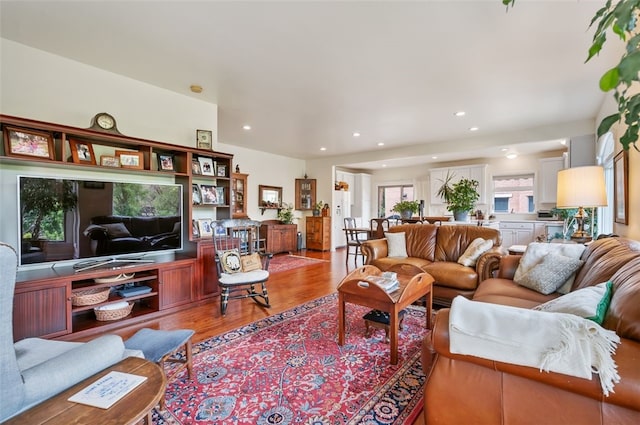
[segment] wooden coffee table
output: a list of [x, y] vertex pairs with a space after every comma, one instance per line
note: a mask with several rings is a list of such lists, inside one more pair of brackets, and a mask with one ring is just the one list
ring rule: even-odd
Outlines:
[[351, 272], [344, 278], [338, 286], [338, 345], [344, 345], [345, 339], [345, 303], [348, 302], [369, 307], [389, 313], [390, 319], [389, 325], [390, 341], [390, 363], [395, 365], [398, 361], [398, 312], [405, 308], [421, 298], [426, 296], [426, 325], [430, 330], [432, 326], [432, 291], [433, 277], [419, 268], [409, 264], [398, 264], [387, 271], [397, 272], [399, 283], [399, 288], [393, 292], [388, 293], [372, 281], [367, 280], [367, 276], [378, 276], [382, 274], [381, 270], [374, 266], [366, 265]]
[[[45, 424], [49, 425], [58, 424], [62, 425], [75, 424], [127, 425], [139, 423], [146, 415], [147, 424], [151, 425], [151, 411], [158, 403], [165, 392], [166, 382], [162, 369], [155, 363], [136, 357], [130, 357], [88, 378], [72, 387], [11, 419], [4, 423], [5, 425], [22, 424], [28, 425]], [[146, 376], [146, 380], [108, 409], [103, 409], [67, 401], [68, 398], [94, 382], [111, 371], [116, 371]]]

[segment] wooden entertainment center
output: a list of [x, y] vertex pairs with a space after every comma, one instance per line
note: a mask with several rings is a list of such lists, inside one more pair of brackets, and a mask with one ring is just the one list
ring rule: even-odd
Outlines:
[[[95, 125], [86, 129], [4, 115], [0, 115], [0, 124], [4, 141], [0, 158], [0, 163], [28, 170], [38, 166], [40, 172], [49, 170], [52, 177], [56, 177], [56, 168], [75, 168], [89, 179], [94, 172], [126, 172], [132, 175], [157, 176], [159, 180], [171, 177], [175, 183], [183, 187], [182, 251], [174, 254], [165, 254], [151, 263], [124, 263], [113, 267], [109, 265], [79, 272], [66, 263], [58, 267], [40, 268], [26, 268], [18, 272], [14, 301], [14, 341], [29, 337], [41, 337], [74, 340], [144, 321], [206, 301], [220, 293], [216, 280], [212, 241], [208, 237], [200, 238], [193, 234], [193, 220], [230, 218], [232, 209], [230, 192], [233, 155], [209, 150], [188, 147], [130, 137], [120, 134], [116, 129], [104, 130]], [[93, 288], [113, 287], [128, 284], [144, 285], [152, 289], [148, 293], [122, 298], [112, 293], [106, 301], [91, 306], [76, 306], [72, 304], [72, 293]], [[96, 319], [93, 308], [122, 300], [134, 303], [132, 313], [121, 319], [110, 321], [100, 321]], [[193, 194], [192, 186], [203, 184], [219, 187], [225, 199], [215, 205], [198, 203]], [[10, 138], [16, 132], [39, 136], [44, 143], [34, 152], [22, 151]], [[115, 168], [112, 160], [124, 151], [127, 159], [132, 159], [134, 166]], [[97, 284], [94, 279], [99, 280], [122, 273], [135, 274], [131, 279]], [[195, 164], [215, 164], [215, 173], [205, 173]], [[86, 152], [80, 152], [78, 146], [89, 147]], [[99, 161], [94, 152], [104, 153]]]

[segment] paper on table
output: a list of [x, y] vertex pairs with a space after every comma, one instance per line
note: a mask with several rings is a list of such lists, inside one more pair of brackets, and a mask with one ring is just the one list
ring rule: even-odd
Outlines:
[[74, 395], [67, 400], [69, 401], [84, 404], [104, 409], [107, 409], [147, 379], [147, 377], [122, 372], [112, 371], [106, 375]]

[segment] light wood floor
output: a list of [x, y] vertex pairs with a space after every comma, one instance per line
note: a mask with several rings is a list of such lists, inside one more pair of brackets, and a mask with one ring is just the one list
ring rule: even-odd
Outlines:
[[[335, 292], [337, 285], [347, 273], [344, 248], [335, 252], [301, 251], [293, 254], [328, 260], [324, 262], [271, 275], [267, 286], [271, 305], [270, 309], [265, 309], [249, 299], [230, 300], [225, 317], [221, 317], [219, 297], [214, 298], [211, 303], [199, 306], [114, 332], [126, 339], [143, 327], [167, 330], [181, 328], [186, 328], [196, 330], [192, 342], [198, 342], [269, 316], [289, 309], [306, 302]], [[424, 421], [421, 413], [414, 425], [423, 425]], [[353, 256], [349, 256], [349, 271], [354, 269]], [[360, 258], [357, 265], [363, 265]]]

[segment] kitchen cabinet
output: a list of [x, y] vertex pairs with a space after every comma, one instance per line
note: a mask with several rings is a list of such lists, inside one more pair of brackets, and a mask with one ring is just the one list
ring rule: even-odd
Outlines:
[[261, 235], [265, 237], [266, 252], [273, 254], [276, 254], [282, 252], [292, 252], [297, 250], [297, 225], [291, 224], [263, 223], [260, 230]]
[[367, 227], [371, 217], [371, 174], [359, 173], [354, 175], [354, 186], [352, 190], [352, 201], [351, 216], [354, 217], [360, 218], [363, 226]]
[[311, 250], [328, 251], [331, 247], [331, 217], [317, 217], [306, 217], [306, 248]]
[[527, 222], [500, 222], [499, 226], [501, 234], [503, 247], [507, 248], [512, 245], [527, 245], [535, 240], [534, 233], [535, 227], [535, 223], [531, 221]]
[[538, 203], [556, 203], [557, 191], [557, 173], [564, 168], [564, 157], [558, 157], [556, 158], [547, 158], [539, 160], [539, 176], [538, 180], [539, 196]]

